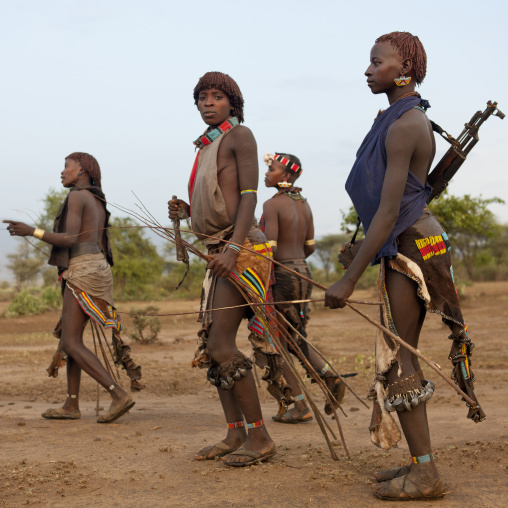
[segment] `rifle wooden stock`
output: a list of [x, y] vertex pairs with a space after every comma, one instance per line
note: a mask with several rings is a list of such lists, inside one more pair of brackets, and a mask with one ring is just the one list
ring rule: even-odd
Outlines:
[[456, 140], [439, 126], [431, 121], [433, 130], [439, 134], [452, 145], [428, 176], [428, 183], [432, 186], [433, 190], [430, 200], [440, 196], [447, 186], [449, 182], [461, 166], [466, 159], [469, 153], [479, 140], [478, 132], [481, 125], [492, 115], [497, 116], [502, 120], [505, 116], [497, 107], [497, 102], [487, 101], [487, 107], [483, 112], [477, 111], [466, 125]]

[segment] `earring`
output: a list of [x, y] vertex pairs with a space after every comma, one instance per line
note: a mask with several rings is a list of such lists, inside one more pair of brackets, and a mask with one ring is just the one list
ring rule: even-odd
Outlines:
[[82, 174], [82, 172], [78, 172], [78, 176], [81, 176]]
[[400, 76], [399, 78], [394, 79], [395, 84], [398, 86], [404, 86], [409, 84], [411, 80], [411, 77]]
[[277, 185], [282, 188], [288, 188], [292, 186], [292, 184], [287, 182], [287, 180], [283, 180], [282, 182], [278, 182]]

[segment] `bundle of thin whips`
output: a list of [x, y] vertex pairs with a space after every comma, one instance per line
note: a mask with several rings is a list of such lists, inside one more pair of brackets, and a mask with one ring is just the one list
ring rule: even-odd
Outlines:
[[[133, 226], [135, 227], [146, 227], [162, 238], [178, 246], [183, 247], [189, 252], [208, 262], [213, 259], [199, 250], [196, 246], [185, 240], [178, 234], [182, 232], [195, 234], [190, 230], [183, 230], [165, 227], [160, 224], [146, 208], [134, 193], [141, 205], [139, 213], [112, 203], [110, 205], [135, 218], [145, 226]], [[440, 366], [378, 322], [371, 318], [366, 314], [353, 306], [353, 303], [372, 303], [346, 300], [346, 305], [401, 346], [406, 348], [428, 365], [452, 387], [473, 409], [478, 404], [466, 394], [443, 373]], [[278, 337], [275, 337], [276, 344], [289, 367], [296, 376], [307, 398], [326, 441], [333, 459], [339, 460], [326, 431], [327, 428], [335, 440], [335, 436], [320, 412], [309, 393], [301, 377], [284, 349], [281, 345]], [[291, 335], [284, 332], [280, 334], [287, 342], [306, 366], [313, 379], [323, 391], [327, 400], [331, 402], [332, 395], [321, 379], [307, 360]], [[271, 257], [249, 249], [243, 246], [227, 240], [220, 240], [225, 245], [230, 244], [250, 252], [258, 256], [262, 256], [273, 264], [279, 266], [325, 292], [327, 287], [289, 268]], [[344, 438], [340, 422], [333, 403], [332, 405], [333, 411], [345, 452], [350, 457]], [[300, 335], [297, 330], [288, 323], [289, 327], [315, 351], [320, 357], [324, 358], [310, 342]], [[366, 405], [351, 388], [332, 366], [332, 371], [361, 402]], [[272, 305], [277, 302], [268, 302], [259, 306]], [[255, 310], [257, 305], [247, 304]], [[284, 317], [278, 312], [277, 314], [287, 323]], [[201, 236], [213, 238], [212, 236], [201, 234]], [[339, 406], [344, 415], [347, 416], [343, 409]], [[212, 309], [216, 311], [221, 309]]]

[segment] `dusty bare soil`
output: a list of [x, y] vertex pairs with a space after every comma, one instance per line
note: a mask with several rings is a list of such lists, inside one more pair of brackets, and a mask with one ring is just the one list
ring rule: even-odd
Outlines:
[[[36, 504], [43, 506], [150, 506], [254, 507], [259, 506], [391, 506], [396, 504], [373, 499], [369, 486], [373, 470], [405, 464], [409, 455], [406, 443], [386, 453], [370, 444], [368, 429], [370, 412], [348, 393], [343, 406], [349, 417], [341, 419], [352, 460], [347, 460], [341, 445], [337, 446], [340, 461], [332, 461], [317, 423], [289, 426], [270, 421], [277, 409], [263, 387], [259, 390], [268, 429], [280, 451], [269, 463], [246, 468], [230, 469], [217, 461], [198, 462], [192, 459], [195, 451], [224, 437], [224, 421], [216, 393], [204, 380], [205, 373], [189, 367], [195, 345], [196, 322], [194, 316], [164, 317], [160, 344], [145, 346], [133, 344], [133, 358], [142, 365], [146, 389], [135, 396], [136, 406], [116, 423], [108, 425], [96, 425], [95, 407], [97, 384], [84, 374], [82, 381], [80, 421], [50, 421], [40, 418], [41, 411], [61, 404], [66, 394], [65, 375], [49, 380], [45, 371], [57, 343], [50, 333], [58, 316], [56, 312], [37, 317], [9, 319], [0, 318], [0, 506]], [[508, 283], [481, 283], [467, 289], [462, 303], [471, 336], [476, 344], [472, 365], [477, 377], [476, 392], [489, 418], [479, 425], [466, 419], [466, 408], [449, 386], [427, 368], [423, 371], [437, 383], [437, 390], [428, 407], [435, 455], [450, 492], [444, 499], [432, 502], [419, 502], [419, 506], [459, 507], [468, 506], [502, 507], [507, 505], [508, 486], [508, 351], [506, 346], [508, 314]], [[342, 373], [356, 371], [360, 374], [350, 382], [363, 398], [370, 384], [375, 330], [350, 310], [340, 312], [314, 307], [309, 327], [310, 337]], [[444, 371], [449, 374], [447, 330], [436, 316], [428, 316], [419, 348], [443, 366]], [[157, 302], [161, 312], [196, 310], [197, 301]], [[238, 343], [248, 353], [247, 333], [242, 329]], [[356, 292], [355, 298], [374, 299], [370, 291]], [[101, 389], [101, 406], [109, 406], [107, 394]], [[323, 403], [314, 385], [310, 389], [322, 407]], [[128, 311], [135, 304], [121, 304], [118, 308]], [[366, 311], [375, 317], [375, 309], [367, 306]], [[128, 332], [130, 320], [127, 315], [124, 320]]]

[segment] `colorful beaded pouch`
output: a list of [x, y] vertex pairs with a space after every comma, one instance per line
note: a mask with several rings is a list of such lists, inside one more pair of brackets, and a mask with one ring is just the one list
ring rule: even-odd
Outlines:
[[230, 117], [230, 118], [217, 127], [209, 131], [197, 139], [192, 143], [201, 149], [210, 144], [222, 134], [233, 127], [239, 124], [239, 120], [235, 117]]

